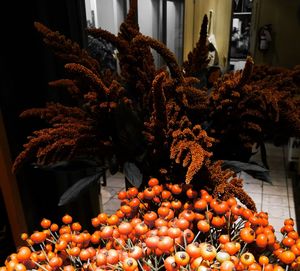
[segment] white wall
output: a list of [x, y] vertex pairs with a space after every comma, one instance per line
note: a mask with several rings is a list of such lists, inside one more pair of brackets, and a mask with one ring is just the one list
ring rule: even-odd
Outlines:
[[114, 8], [115, 12], [114, 14], [115, 18], [116, 34], [119, 30], [119, 28], [121, 24], [124, 20], [125, 19], [124, 16], [125, 5], [126, 5], [124, 1], [120, 0], [114, 0]]
[[140, 28], [140, 32], [148, 36], [153, 37], [153, 33], [154, 31], [152, 22], [153, 22], [155, 18], [154, 19], [153, 1], [149, 0], [139, 0], [138, 3], [138, 20]]
[[176, 56], [179, 63], [183, 62], [182, 61], [183, 38], [183, 30], [182, 26], [183, 22], [183, 12], [182, 7], [180, 2], [172, 1], [167, 1], [167, 25], [166, 29], [167, 39], [167, 46]]
[[100, 27], [114, 34], [118, 34], [120, 24], [124, 21], [124, 17], [125, 3], [123, 0], [85, 0], [86, 15], [87, 19], [92, 22], [92, 11], [94, 11], [95, 17], [95, 27]]
[[96, 28], [98, 24], [97, 11], [97, 5], [96, 0], [85, 0], [86, 15], [87, 21], [88, 19], [91, 23], [92, 21], [92, 12], [94, 12], [95, 27], [96, 25]]
[[92, 23], [91, 12], [91, 4], [90, 0], [85, 0], [85, 4], [86, 16], [87, 21], [91, 21]]
[[[144, 35], [152, 37], [156, 39], [161, 40], [161, 36], [160, 38], [161, 33], [159, 29], [160, 26], [162, 28], [161, 10], [160, 1], [156, 0], [139, 0], [138, 3], [138, 19], [140, 30], [140, 32]], [[152, 52], [154, 59], [156, 65], [159, 65], [160, 61], [159, 55], [153, 50], [152, 51]]]
[[176, 29], [176, 10], [175, 3], [171, 1], [167, 1], [167, 27], [166, 31], [167, 35], [167, 46], [171, 51], [175, 53], [175, 43], [176, 33], [175, 35]]
[[97, 0], [97, 13], [98, 23], [96, 26], [115, 34], [117, 33], [116, 25], [115, 12], [114, 8], [116, 0]]

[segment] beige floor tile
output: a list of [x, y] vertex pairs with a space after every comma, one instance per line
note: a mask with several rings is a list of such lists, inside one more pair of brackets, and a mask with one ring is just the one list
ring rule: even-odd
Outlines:
[[294, 197], [293, 196], [289, 196], [288, 200], [289, 202], [289, 207], [291, 208], [295, 208], [295, 204]]
[[116, 199], [111, 199], [105, 204], [103, 204], [103, 208], [104, 212], [109, 213], [107, 214], [112, 214], [120, 208], [120, 200]]
[[111, 198], [114, 199], [118, 199], [118, 194], [116, 194]]
[[289, 179], [287, 179], [287, 186], [288, 190], [288, 194], [291, 198], [294, 194], [293, 191], [293, 186], [292, 181], [289, 177]]
[[253, 193], [253, 192], [251, 193], [247, 192], [250, 197], [252, 198], [256, 205], [257, 210], [258, 212], [262, 211], [262, 194], [260, 193]]
[[104, 212], [109, 215], [112, 215], [116, 213], [114, 212], [116, 211], [107, 209], [102, 212]]
[[114, 175], [108, 175], [107, 178], [107, 185], [108, 187], [125, 188], [125, 178], [123, 174], [118, 172]]
[[269, 223], [274, 227], [275, 231], [281, 232], [280, 231], [280, 230], [283, 226], [284, 224], [284, 220], [283, 218], [279, 218], [269, 217]]
[[247, 192], [249, 196], [250, 195], [257, 203], [261, 203], [262, 201], [262, 193], [257, 192], [259, 193], [253, 192]]
[[296, 222], [296, 212], [295, 208], [291, 207], [290, 208], [290, 217], [294, 219]]
[[261, 185], [262, 183], [262, 181], [254, 178], [250, 175], [245, 172], [242, 171], [240, 174], [240, 178], [241, 178], [245, 181], [243, 182], [245, 186], [245, 184], [256, 184]]
[[288, 197], [293, 197], [294, 195], [293, 189], [290, 187], [287, 188], [288, 192], [287, 190], [288, 194]]
[[284, 219], [289, 217], [290, 216], [290, 212], [288, 207], [277, 206], [271, 205], [263, 205], [263, 211], [268, 213], [269, 214], [269, 218], [274, 218], [284, 220]]
[[287, 197], [277, 196], [279, 195], [273, 195], [263, 194], [262, 197], [262, 208], [264, 208], [266, 206], [276, 206], [289, 207], [289, 202]]
[[112, 175], [108, 170], [107, 175], [108, 179], [109, 177], [120, 178], [124, 178], [124, 174], [123, 173], [119, 171], [116, 173]]
[[277, 177], [272, 177], [271, 175], [271, 183], [265, 182], [262, 184], [266, 186], [271, 185], [282, 186], [286, 186], [287, 184], [286, 185], [286, 180], [285, 176]]
[[106, 204], [111, 198], [112, 197], [102, 197], [102, 205]]
[[114, 175], [110, 175], [109, 171], [107, 174], [107, 182], [106, 186], [102, 186], [101, 189], [102, 206], [103, 212], [105, 212], [109, 214], [113, 214], [117, 210], [118, 210], [120, 206], [120, 202], [117, 198], [118, 192], [125, 189], [125, 179], [123, 174], [118, 172]]
[[244, 183], [243, 187], [246, 192], [251, 193], [261, 193], [262, 191], [262, 184], [250, 183]]
[[275, 231], [275, 235], [277, 240], [281, 241], [283, 237], [282, 233], [279, 231]]
[[263, 185], [263, 194], [266, 195], [277, 195], [285, 197], [287, 197], [288, 193], [287, 195], [287, 189], [286, 187], [271, 185]]
[[[276, 233], [281, 238], [280, 228], [283, 226], [284, 219], [292, 217], [296, 220], [295, 213], [295, 205], [293, 197], [293, 187], [291, 178], [286, 179], [287, 174], [286, 171], [286, 147], [276, 147], [271, 144], [266, 144], [268, 158], [268, 162], [270, 167], [270, 175], [272, 182], [272, 184], [265, 182], [262, 183], [263, 187], [262, 192], [262, 211], [269, 212], [269, 219], [270, 223], [275, 227]], [[247, 185], [252, 183], [247, 179]], [[255, 188], [255, 186], [251, 185], [249, 186]], [[256, 154], [257, 160], [259, 158]]]
[[102, 197], [111, 198], [117, 194], [121, 189], [122, 188], [111, 187], [107, 186], [103, 187], [102, 185], [101, 189], [101, 193]]

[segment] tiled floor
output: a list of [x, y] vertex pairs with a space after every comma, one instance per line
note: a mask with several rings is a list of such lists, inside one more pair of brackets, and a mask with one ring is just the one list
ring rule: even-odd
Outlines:
[[120, 206], [120, 202], [117, 197], [118, 192], [124, 190], [125, 190], [125, 182], [124, 175], [120, 173], [118, 173], [112, 176], [107, 176], [107, 185], [101, 187], [101, 192], [102, 204], [100, 204], [102, 211], [107, 213], [110, 214], [114, 213]]
[[[269, 213], [269, 220], [276, 230], [277, 230], [276, 235], [280, 236], [280, 229], [283, 225], [284, 218], [292, 217], [296, 220], [292, 181], [288, 176], [287, 172], [286, 151], [286, 147], [277, 147], [267, 144], [267, 155], [270, 168], [270, 174], [272, 183], [270, 183], [256, 179], [244, 172], [239, 175], [244, 179], [244, 188], [256, 203], [258, 211], [262, 210]], [[107, 181], [107, 186], [101, 188], [102, 206], [102, 210], [110, 214], [114, 213], [119, 208], [120, 204], [117, 195], [118, 192], [125, 189], [125, 185], [124, 176], [120, 173], [113, 176], [108, 176]], [[256, 154], [253, 160], [259, 162], [260, 158], [260, 154]]]
[[[288, 177], [287, 168], [287, 162], [286, 147], [276, 147], [270, 144], [266, 144], [267, 152], [267, 157], [270, 170], [271, 183], [255, 179], [245, 173], [240, 174], [244, 181], [244, 188], [256, 203], [258, 211], [263, 211], [269, 213], [269, 221], [274, 227], [276, 231], [276, 235], [280, 237], [280, 229], [283, 225], [284, 219], [290, 217], [294, 218], [296, 223], [295, 206], [294, 201], [292, 180]], [[260, 153], [253, 158], [254, 161], [258, 161], [260, 157]]]

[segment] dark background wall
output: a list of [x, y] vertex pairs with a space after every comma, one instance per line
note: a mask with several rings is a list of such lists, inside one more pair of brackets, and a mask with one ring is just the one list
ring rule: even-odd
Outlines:
[[1, 54], [0, 70], [1, 74], [0, 85], [0, 106], [3, 113], [12, 155], [14, 158], [21, 149], [21, 142], [24, 142], [25, 138], [28, 134], [28, 129], [33, 129], [26, 122], [20, 120], [18, 116], [25, 109], [33, 107], [43, 106], [46, 100], [57, 99], [57, 94], [47, 88], [48, 81], [56, 79], [63, 74], [62, 66], [55, 58], [50, 50], [44, 46], [42, 39], [33, 26], [34, 21], [39, 21], [46, 25], [53, 30], [57, 30], [82, 45], [84, 44], [85, 13], [84, 8], [84, 1], [78, 0], [33, 0], [29, 1], [7, 1], [1, 11], [12, 16], [9, 22], [4, 16], [0, 16], [2, 29], [1, 38], [1, 43], [2, 47]]
[[[300, 0], [287, 1], [283, 0], [253, 0], [253, 13], [251, 31], [251, 52], [254, 58], [254, 62], [257, 64], [265, 64], [290, 68], [300, 64], [300, 52], [299, 48], [300, 42]], [[269, 48], [267, 51], [263, 51], [258, 50], [258, 34], [260, 27], [271, 23], [272, 27], [272, 40]]]
[[[63, 65], [55, 57], [49, 49], [44, 46], [41, 36], [35, 29], [33, 25], [35, 21], [41, 22], [53, 30], [56, 30], [85, 47], [86, 36], [84, 30], [86, 26], [84, 0], [31, 0], [29, 1], [5, 1], [1, 6], [0, 24], [1, 28], [0, 73], [0, 105], [12, 160], [16, 157], [22, 149], [22, 145], [26, 142], [26, 137], [30, 135], [32, 131], [42, 127], [43, 123], [34, 119], [24, 120], [19, 118], [20, 113], [26, 109], [36, 107], [43, 107], [46, 102], [60, 100], [61, 94], [49, 89], [48, 82], [52, 80], [63, 78]], [[61, 215], [70, 209], [62, 208], [58, 209], [57, 204], [62, 192], [72, 183], [85, 173], [80, 173], [60, 174], [45, 172], [40, 172], [28, 166], [16, 175], [29, 233], [39, 227], [40, 220], [44, 217], [48, 217], [59, 223]], [[90, 197], [85, 194], [78, 204], [71, 207], [77, 212], [77, 218], [85, 214], [85, 221], [90, 220], [95, 210], [82, 206], [82, 202], [90, 202]], [[0, 221], [9, 225], [2, 200], [1, 203]], [[0, 257], [0, 266], [4, 259]], [[3, 15], [6, 13], [10, 19]]]

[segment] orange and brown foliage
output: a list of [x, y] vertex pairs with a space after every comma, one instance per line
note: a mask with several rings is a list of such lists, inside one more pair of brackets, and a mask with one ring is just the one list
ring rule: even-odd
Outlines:
[[[121, 72], [117, 75], [108, 71], [100, 73], [100, 64], [77, 45], [58, 33], [51, 30], [39, 23], [34, 24], [44, 38], [45, 43], [54, 50], [55, 54], [65, 61], [66, 78], [49, 83], [53, 87], [66, 89], [74, 101], [74, 107], [50, 103], [44, 108], [26, 110], [21, 116], [37, 116], [49, 123], [47, 128], [35, 131], [24, 146], [24, 151], [15, 159], [14, 172], [26, 161], [33, 161], [40, 165], [46, 165], [60, 161], [83, 157], [95, 160], [102, 164], [116, 156], [120, 169], [127, 160], [135, 164], [145, 176], [159, 176], [162, 180], [188, 183], [197, 181], [200, 185], [206, 185], [214, 194], [225, 198], [229, 195], [234, 195], [251, 208], [255, 208], [251, 199], [242, 189], [240, 180], [236, 179], [232, 172], [222, 171], [221, 162], [213, 163], [212, 158], [219, 158], [217, 146], [229, 146], [229, 151], [234, 152], [232, 143], [241, 144], [246, 151], [251, 151], [253, 144], [262, 142], [269, 130], [270, 124], [283, 125], [290, 128], [288, 135], [300, 133], [299, 99], [295, 97], [299, 83], [299, 69], [286, 73], [279, 71], [273, 72], [276, 76], [270, 81], [266, 81], [262, 73], [273, 74], [265, 69], [257, 70], [252, 76], [253, 62], [249, 57], [243, 71], [228, 73], [217, 79], [211, 92], [195, 87], [199, 82], [198, 78], [189, 77], [199, 68], [204, 68], [207, 63], [207, 18], [204, 16], [199, 43], [185, 64], [185, 73], [178, 63], [173, 53], [161, 42], [141, 34], [136, 20], [137, 0], [132, 0], [130, 11], [117, 36], [101, 29], [91, 29], [87, 32], [95, 38], [99, 37], [111, 43], [117, 48]], [[155, 68], [151, 48], [157, 51], [167, 64], [167, 68]], [[281, 74], [288, 74], [291, 79], [285, 81]]]

